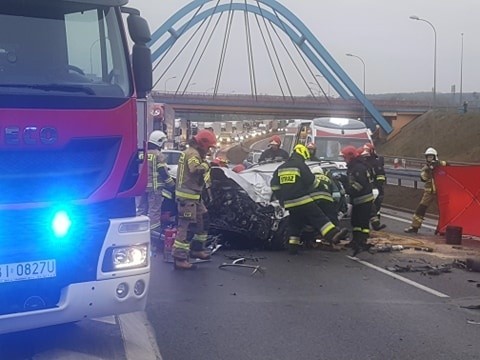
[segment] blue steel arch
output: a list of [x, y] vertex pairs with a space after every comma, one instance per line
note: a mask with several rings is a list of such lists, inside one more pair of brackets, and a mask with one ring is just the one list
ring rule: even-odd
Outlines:
[[[273, 12], [243, 2], [219, 5], [198, 13], [191, 19], [177, 30], [173, 29], [176, 23], [193, 11], [214, 0], [195, 0], [178, 11], [173, 15], [153, 33], [149, 46], [151, 47], [168, 32], [170, 36], [156, 50], [152, 51], [152, 62], [154, 62], [172, 46], [180, 36], [184, 34], [191, 28], [208, 17], [228, 11], [245, 11], [262, 16], [288, 35], [291, 39], [344, 100], [351, 98], [347, 90], [361, 103], [379, 125], [388, 135], [393, 129], [373, 105], [311, 32], [293, 13], [275, 0], [256, 0], [272, 8]], [[290, 24], [283, 21], [277, 13], [283, 16]]]

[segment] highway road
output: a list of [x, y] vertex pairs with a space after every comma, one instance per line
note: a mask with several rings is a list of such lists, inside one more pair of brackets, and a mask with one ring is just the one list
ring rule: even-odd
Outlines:
[[[386, 272], [384, 267], [409, 264], [417, 266], [451, 264], [453, 260], [447, 253], [429, 253], [407, 250], [388, 253], [362, 253], [351, 259], [349, 251], [304, 250], [299, 256], [291, 256], [284, 252], [224, 249], [216, 253], [211, 262], [199, 265], [195, 271], [177, 272], [159, 256], [152, 258], [152, 279], [147, 312], [109, 319], [88, 320], [74, 324], [0, 336], [0, 359], [169, 359], [221, 360], [226, 359], [431, 359], [479, 359], [480, 310], [468, 309], [461, 306], [480, 306], [480, 274], [453, 268], [451, 272], [434, 275], [419, 272], [401, 273]], [[375, 237], [399, 236], [410, 215], [387, 210], [384, 219], [388, 226], [388, 232], [374, 233]], [[240, 256], [250, 259], [245, 263], [261, 266], [266, 272], [251, 274], [251, 269], [241, 268], [218, 269], [219, 265]], [[434, 222], [428, 222], [419, 237], [423, 239], [432, 235]]]

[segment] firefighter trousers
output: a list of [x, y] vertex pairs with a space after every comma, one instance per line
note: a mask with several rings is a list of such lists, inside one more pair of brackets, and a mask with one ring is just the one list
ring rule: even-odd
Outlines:
[[289, 236], [288, 238], [289, 250], [294, 253], [300, 245], [300, 237], [302, 230], [306, 225], [310, 225], [320, 232], [327, 241], [330, 241], [333, 237], [339, 231], [336, 227], [323, 212], [318, 205], [312, 202], [306, 204], [289, 208], [288, 209], [289, 213], [288, 222], [288, 232]]
[[316, 200], [315, 202], [320, 208], [323, 212], [334, 225], [338, 227], [339, 225], [338, 213], [334, 202], [325, 200]]
[[359, 204], [353, 204], [352, 209], [351, 217], [352, 233], [352, 242], [359, 245], [364, 245], [369, 237], [370, 231], [370, 218], [373, 201], [368, 202]]
[[[182, 260], [187, 260], [189, 257], [190, 250], [196, 251], [200, 251], [204, 249], [208, 236], [208, 229], [206, 226], [206, 220], [208, 212], [202, 201], [185, 200], [177, 201], [178, 211], [178, 217], [177, 234], [173, 246], [173, 250], [172, 254], [175, 259]], [[193, 226], [196, 230], [190, 243], [188, 233], [192, 230]]]
[[434, 193], [428, 190], [424, 190], [422, 198], [414, 213], [412, 220], [411, 226], [416, 229], [420, 228], [423, 222], [426, 212], [428, 208], [436, 198], [436, 193]]
[[150, 219], [150, 231], [160, 232], [161, 213], [161, 209], [162, 205], [163, 197], [159, 191], [147, 189], [141, 197], [139, 202], [137, 214], [142, 215], [148, 215]]

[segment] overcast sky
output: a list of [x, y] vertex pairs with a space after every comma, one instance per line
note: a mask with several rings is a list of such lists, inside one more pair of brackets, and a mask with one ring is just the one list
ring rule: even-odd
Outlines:
[[[362, 58], [366, 65], [366, 94], [402, 92], [431, 91], [433, 86], [434, 32], [429, 23], [408, 19], [411, 14], [432, 22], [437, 32], [437, 92], [450, 93], [452, 85], [456, 85], [456, 92], [460, 91], [462, 43], [463, 32], [463, 92], [480, 91], [480, 47], [478, 43], [480, 36], [480, 1], [476, 0], [321, 0], [279, 0], [305, 24], [360, 89], [363, 85], [363, 66], [359, 59], [347, 57], [345, 53], [352, 53]], [[138, 8], [149, 23], [152, 32], [182, 7], [192, 2], [187, 0], [130, 0], [130, 6]], [[214, 86], [219, 60], [212, 60], [198, 68], [201, 75], [195, 74], [191, 80], [188, 89], [192, 91], [205, 91]], [[158, 79], [157, 89], [174, 90], [182, 76], [181, 64], [184, 69], [191, 57], [180, 57], [167, 73], [157, 69], [155, 74]], [[243, 60], [246, 71], [242, 73], [237, 65], [222, 80], [222, 92], [248, 93], [248, 85], [240, 86], [240, 80], [249, 79], [247, 60]], [[240, 56], [246, 57], [245, 39], [238, 34], [232, 34], [233, 39], [238, 38], [238, 43], [232, 42], [236, 46], [230, 46], [230, 63]], [[260, 92], [274, 92], [275, 82], [274, 77]], [[224, 27], [219, 26], [217, 42], [220, 48]], [[267, 73], [260, 65], [257, 72]], [[259, 36], [259, 31], [252, 31], [252, 36]], [[218, 49], [212, 59], [219, 58]], [[282, 62], [288, 63], [288, 57], [284, 56]], [[322, 83], [323, 88], [327, 91], [327, 83]], [[210, 2], [210, 6], [216, 4], [215, 0]], [[231, 0], [222, 0], [222, 4]], [[244, 16], [238, 12], [236, 16]]]

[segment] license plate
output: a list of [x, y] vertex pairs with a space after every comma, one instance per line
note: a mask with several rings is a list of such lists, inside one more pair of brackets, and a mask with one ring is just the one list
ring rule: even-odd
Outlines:
[[55, 259], [50, 259], [48, 260], [40, 260], [36, 261], [24, 262], [5, 264], [0, 264], [0, 283], [9, 282], [30, 280], [43, 278], [56, 277], [56, 263]]

